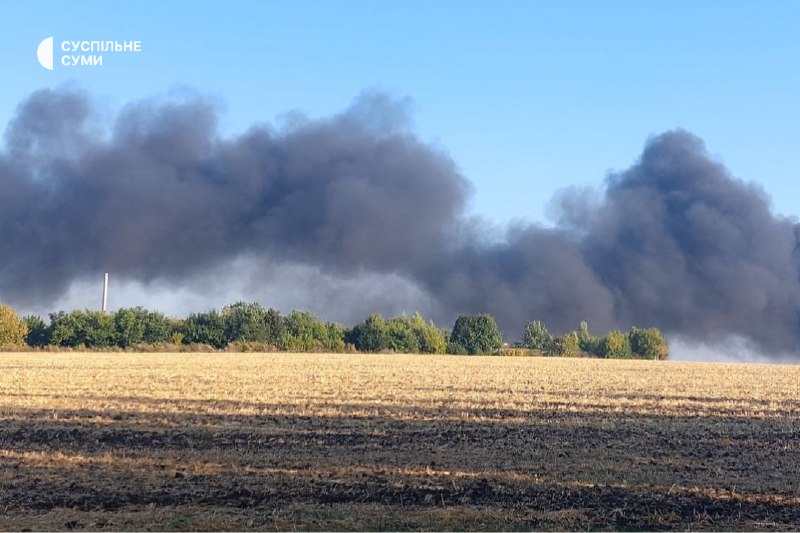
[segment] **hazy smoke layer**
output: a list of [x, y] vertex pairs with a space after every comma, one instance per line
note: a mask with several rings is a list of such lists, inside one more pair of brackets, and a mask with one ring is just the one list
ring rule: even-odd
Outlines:
[[[64, 296], [73, 282], [107, 271], [132, 281], [175, 285], [217, 270], [239, 258], [296, 266], [331, 280], [385, 275], [407, 280], [421, 290], [421, 307], [434, 307], [439, 319], [450, 320], [459, 312], [491, 312], [510, 336], [518, 337], [524, 322], [538, 317], [562, 332], [587, 319], [594, 330], [654, 325], [692, 340], [712, 343], [731, 336], [743, 337], [765, 351], [790, 352], [800, 347], [798, 261], [795, 223], [772, 214], [763, 191], [732, 178], [723, 167], [709, 158], [700, 139], [680, 130], [651, 138], [635, 166], [608, 179], [602, 199], [581, 190], [559, 194], [560, 220], [555, 228], [512, 226], [503, 242], [488, 242], [463, 212], [470, 187], [447, 154], [418, 140], [409, 130], [406, 106], [380, 94], [364, 94], [345, 112], [325, 120], [296, 119], [282, 128], [256, 127], [236, 138], [219, 137], [214, 108], [201, 100], [141, 102], [125, 108], [107, 133], [86, 94], [45, 90], [31, 95], [6, 130], [6, 149], [0, 156], [0, 300], [36, 308]], [[325, 300], [325, 306], [344, 306], [363, 297], [357, 291]]]

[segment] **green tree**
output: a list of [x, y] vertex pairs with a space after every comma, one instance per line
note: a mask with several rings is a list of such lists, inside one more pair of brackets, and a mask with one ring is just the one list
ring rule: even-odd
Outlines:
[[388, 348], [396, 353], [420, 353], [420, 348], [419, 337], [414, 327], [412, 319], [406, 316], [392, 318], [387, 322]]
[[169, 319], [159, 312], [149, 311], [140, 307], [123, 308], [114, 313], [113, 318], [117, 345], [124, 348], [143, 344], [152, 344], [170, 341], [172, 336], [172, 325]]
[[343, 352], [345, 348], [345, 328], [338, 324], [329, 322], [324, 324], [324, 329], [322, 329], [323, 336], [320, 341], [325, 351], [337, 353]]
[[25, 339], [28, 332], [28, 327], [26, 323], [18, 317], [15, 311], [9, 306], [0, 304], [0, 347], [20, 346], [25, 344]]
[[271, 337], [270, 325], [267, 312], [259, 303], [248, 303], [240, 301], [225, 307], [222, 312], [225, 324], [225, 336], [227, 342], [242, 341], [266, 343], [270, 341]]
[[284, 350], [303, 352], [307, 352], [314, 351], [316, 347], [315, 342], [315, 328], [318, 321], [311, 313], [296, 310], [283, 319], [284, 325], [283, 335], [279, 341], [279, 346]]
[[436, 327], [432, 322], [426, 323], [419, 313], [415, 313], [411, 320], [411, 326], [417, 336], [419, 344], [419, 350], [421, 353], [442, 354], [446, 351], [448, 336], [444, 331]]
[[116, 336], [115, 333], [112, 316], [100, 311], [85, 311], [84, 316], [86, 347], [109, 347], [114, 345]]
[[144, 342], [148, 344], [152, 344], [164, 342], [169, 342], [173, 333], [172, 328], [172, 321], [162, 313], [154, 311], [147, 311], [143, 317], [145, 322], [144, 338]]
[[610, 332], [603, 338], [599, 342], [597, 350], [600, 357], [609, 358], [622, 359], [631, 357], [631, 348], [628, 335], [622, 332], [614, 330]]
[[184, 319], [177, 317], [171, 317], [167, 319], [169, 327], [169, 341], [172, 342], [175, 346], [179, 346], [183, 344], [184, 334]]
[[573, 331], [562, 336], [557, 337], [552, 340], [549, 351], [546, 354], [561, 357], [581, 357], [583, 353], [580, 347], [580, 342], [578, 333]]
[[592, 354], [597, 355], [598, 341], [590, 332], [586, 321], [580, 321], [579, 329], [577, 333], [579, 341], [579, 346], [581, 351]]
[[457, 342], [448, 342], [446, 349], [446, 353], [452, 355], [469, 355], [469, 350], [461, 344]]
[[553, 344], [554, 340], [553, 336], [549, 333], [544, 323], [540, 321], [533, 321], [527, 323], [524, 329], [522, 342], [522, 346], [526, 348], [539, 351], [543, 353], [549, 353], [554, 349]]
[[269, 334], [268, 341], [272, 346], [279, 346], [279, 340], [285, 332], [285, 327], [283, 318], [278, 310], [271, 308], [266, 312], [265, 320]]
[[116, 334], [114, 320], [112, 316], [100, 311], [75, 310], [68, 313], [62, 311], [50, 314], [51, 325], [50, 327], [52, 343], [59, 346], [72, 347], [101, 348], [113, 346], [116, 342]]
[[663, 334], [658, 328], [654, 328], [640, 329], [635, 327], [630, 330], [629, 337], [631, 350], [635, 357], [650, 359], [663, 360], [668, 357], [668, 346]]
[[439, 329], [432, 323], [426, 323], [418, 312], [411, 316], [404, 315], [386, 320], [379, 314], [373, 314], [363, 322], [356, 325], [347, 333], [345, 338], [346, 342], [353, 344], [359, 351], [368, 352], [378, 352], [384, 350], [390, 350], [396, 353], [444, 353], [447, 345], [447, 336], [445, 332]]
[[306, 352], [317, 351], [340, 352], [344, 351], [345, 329], [336, 323], [324, 322], [308, 312], [294, 311], [282, 320], [283, 324], [277, 346], [284, 350]]
[[114, 325], [116, 333], [117, 344], [122, 347], [127, 347], [143, 343], [144, 339], [145, 323], [144, 316], [147, 312], [139, 306], [135, 308], [123, 308], [118, 310], [113, 316]]
[[358, 324], [351, 329], [347, 335], [346, 340], [355, 346], [357, 350], [364, 352], [378, 352], [382, 350], [389, 349], [389, 329], [383, 316], [379, 314], [373, 314], [363, 322]]
[[63, 311], [59, 311], [49, 314], [50, 321], [51, 343], [57, 346], [73, 346], [77, 347], [83, 343], [83, 339], [78, 339], [78, 334], [79, 324], [74, 318]]
[[207, 312], [189, 315], [183, 322], [182, 326], [183, 340], [184, 344], [198, 343], [203, 344], [207, 344], [217, 349], [224, 348], [227, 344], [225, 333], [225, 322], [223, 316], [215, 310]]
[[478, 315], [462, 315], [457, 318], [451, 333], [450, 342], [456, 345], [460, 345], [471, 355], [495, 353], [502, 345], [502, 337], [495, 321], [491, 315], [485, 314]]
[[28, 332], [25, 338], [25, 342], [32, 347], [42, 347], [48, 345], [50, 342], [50, 329], [43, 319], [37, 315], [30, 315], [23, 318], [24, 321], [28, 328]]

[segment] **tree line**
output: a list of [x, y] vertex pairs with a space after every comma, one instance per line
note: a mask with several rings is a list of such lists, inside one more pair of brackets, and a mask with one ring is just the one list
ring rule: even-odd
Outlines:
[[295, 311], [283, 316], [278, 310], [265, 308], [259, 303], [237, 302], [222, 309], [190, 314], [187, 318], [168, 317], [161, 313], [138, 307], [120, 309], [113, 313], [84, 310], [50, 313], [48, 323], [35, 314], [21, 318], [8, 306], [0, 305], [0, 347], [30, 346], [34, 348], [115, 349], [159, 349], [165, 351], [180, 349], [226, 349], [240, 351], [343, 352], [379, 352], [472, 355], [490, 354], [583, 357], [665, 359], [669, 352], [662, 332], [655, 328], [632, 328], [629, 332], [613, 331], [601, 337], [593, 336], [584, 321], [577, 330], [561, 335], [550, 334], [542, 321], [532, 321], [525, 326], [521, 340], [511, 346], [505, 345], [500, 331], [493, 317], [487, 314], [462, 315], [457, 318], [451, 330], [441, 329], [418, 313], [390, 318], [375, 313], [351, 328], [321, 320], [309, 312]]
[[542, 321], [532, 321], [525, 326], [522, 340], [515, 344], [516, 348], [531, 351], [544, 356], [577, 357], [594, 356], [592, 357], [622, 359], [633, 358], [665, 360], [668, 355], [668, 345], [662, 332], [657, 328], [632, 328], [627, 332], [614, 330], [601, 337], [592, 335], [585, 321], [580, 323], [578, 330], [561, 335], [551, 335]]

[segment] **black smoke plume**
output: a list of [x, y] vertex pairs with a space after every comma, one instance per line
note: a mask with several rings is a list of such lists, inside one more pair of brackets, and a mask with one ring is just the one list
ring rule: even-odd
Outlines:
[[320, 121], [295, 117], [282, 127], [258, 126], [235, 138], [219, 136], [215, 108], [201, 99], [146, 101], [127, 106], [116, 118], [109, 132], [86, 94], [69, 90], [42, 90], [21, 104], [5, 133], [5, 149], [0, 155], [0, 300], [22, 306], [54, 301], [74, 282], [105, 271], [140, 282], [175, 283], [230, 263], [237, 258], [315, 268], [324, 273], [352, 277], [384, 274], [406, 278], [437, 304], [439, 319], [448, 321], [461, 312], [492, 312], [508, 336], [518, 337], [525, 322], [540, 318], [557, 331], [573, 329], [584, 319], [598, 331], [632, 326], [655, 326], [693, 341], [712, 343], [736, 336], [766, 352], [795, 353], [800, 346], [800, 298], [796, 223], [772, 213], [765, 193], [757, 186], [739, 181], [709, 157], [700, 139], [680, 129], [651, 138], [639, 160], [630, 169], [608, 177], [602, 197], [594, 198], [579, 190], [566, 190], [557, 198], [561, 216], [554, 228], [514, 225], [501, 240], [489, 240], [464, 211], [471, 187], [448, 154], [417, 139], [410, 130], [407, 105], [379, 93], [366, 93], [341, 114]]

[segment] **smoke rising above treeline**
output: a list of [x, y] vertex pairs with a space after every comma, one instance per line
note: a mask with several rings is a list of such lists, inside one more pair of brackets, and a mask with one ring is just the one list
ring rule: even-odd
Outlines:
[[[766, 353], [796, 353], [800, 347], [800, 280], [796, 222], [773, 214], [766, 194], [756, 185], [739, 181], [707, 154], [701, 139], [683, 130], [670, 131], [648, 139], [640, 158], [628, 169], [608, 177], [599, 198], [579, 189], [567, 189], [555, 199], [559, 217], [555, 227], [515, 224], [508, 228], [503, 239], [489, 239], [465, 210], [472, 187], [447, 153], [418, 139], [410, 129], [408, 105], [381, 93], [365, 93], [339, 115], [317, 120], [296, 118], [282, 126], [255, 126], [241, 135], [224, 138], [218, 133], [216, 109], [202, 98], [142, 101], [123, 108], [109, 128], [86, 93], [66, 89], [37, 91], [21, 104], [5, 131], [5, 147], [0, 153], [0, 300], [21, 307], [43, 307], [66, 294], [73, 284], [109, 271], [118, 279], [177, 286], [244, 261], [317, 273], [321, 278], [347, 280], [385, 276], [412, 286], [420, 303], [445, 325], [459, 313], [486, 312], [493, 314], [508, 337], [517, 338], [528, 320], [541, 319], [554, 331], [572, 330], [584, 319], [598, 334], [614, 328], [655, 326], [689, 341], [712, 344], [735, 337]], [[318, 302], [322, 316], [364, 298], [355, 289]]]

